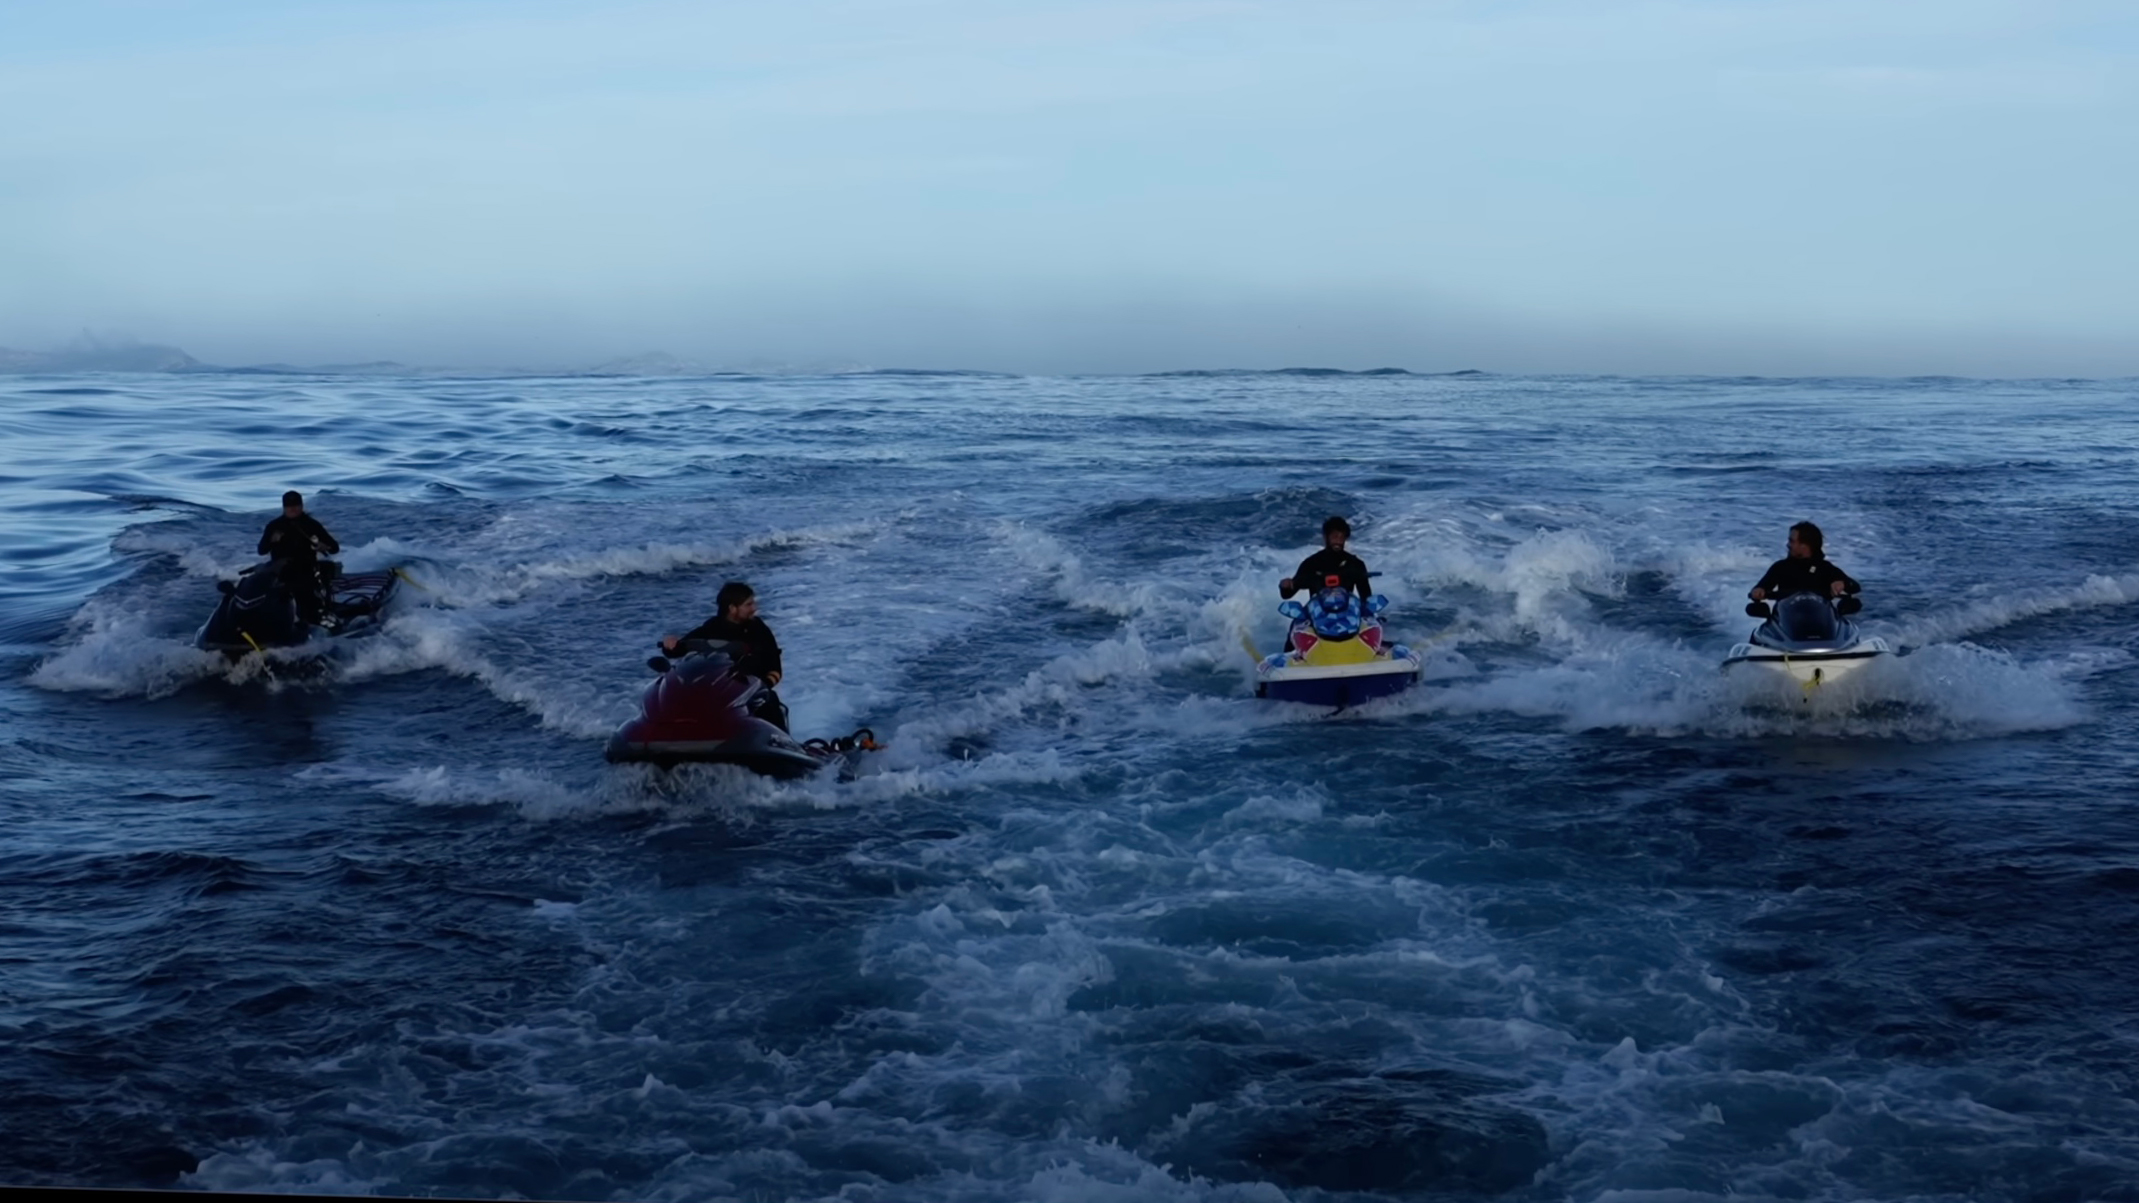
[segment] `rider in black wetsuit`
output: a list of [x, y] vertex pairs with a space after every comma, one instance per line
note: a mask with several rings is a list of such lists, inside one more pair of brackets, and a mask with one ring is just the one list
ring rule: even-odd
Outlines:
[[1822, 531], [1811, 522], [1801, 522], [1789, 528], [1788, 557], [1775, 562], [1747, 596], [1755, 602], [1777, 599], [1801, 592], [1814, 592], [1831, 600], [1860, 593], [1860, 584], [1824, 557]]
[[338, 554], [341, 546], [322, 524], [305, 512], [301, 493], [293, 490], [282, 495], [283, 512], [266, 526], [258, 545], [258, 553], [272, 557], [272, 566], [296, 598], [302, 618], [308, 623], [319, 624], [325, 619], [324, 591], [339, 565], [320, 561], [317, 553]]
[[1288, 598], [1303, 589], [1313, 593], [1326, 587], [1330, 577], [1338, 578], [1336, 583], [1349, 590], [1356, 590], [1363, 604], [1371, 595], [1372, 590], [1366, 565], [1361, 559], [1345, 550], [1350, 530], [1347, 520], [1340, 516], [1331, 516], [1321, 525], [1325, 546], [1302, 561], [1294, 575], [1279, 581], [1280, 596]]
[[717, 613], [682, 636], [665, 636], [660, 644], [665, 652], [674, 653], [683, 641], [700, 640], [725, 643], [739, 673], [760, 679], [764, 686], [750, 702], [750, 712], [785, 731], [788, 727], [787, 709], [772, 688], [782, 680], [781, 651], [768, 625], [757, 616], [757, 604], [753, 588], [741, 581], [730, 581], [723, 585], [716, 598]]

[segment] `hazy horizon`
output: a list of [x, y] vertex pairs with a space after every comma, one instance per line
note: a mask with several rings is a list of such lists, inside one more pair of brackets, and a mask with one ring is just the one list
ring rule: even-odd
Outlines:
[[995, 7], [966, 0], [754, 6], [460, 3], [15, 6], [0, 54], [0, 98], [38, 119], [0, 124], [0, 346], [45, 350], [92, 330], [175, 346], [213, 363], [579, 366], [656, 351], [711, 365], [765, 362], [1076, 373], [1305, 366], [1627, 374], [2115, 376], [2139, 375], [2139, 246], [2127, 228], [2139, 191], [2128, 131], [2139, 127], [2139, 14], [2117, 3], [1762, 2], [1331, 3], [1308, 10], [1257, 0], [1160, 0]]

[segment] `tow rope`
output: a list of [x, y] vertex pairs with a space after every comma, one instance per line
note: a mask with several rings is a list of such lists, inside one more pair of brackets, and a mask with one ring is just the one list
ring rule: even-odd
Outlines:
[[826, 756], [857, 751], [881, 751], [885, 746], [877, 743], [872, 728], [862, 727], [849, 736], [831, 739], [815, 738], [805, 741], [802, 746], [809, 752]]
[[[1801, 691], [1808, 699], [1813, 690], [1823, 687], [1824, 681], [1824, 670], [1816, 666], [1811, 677], [1801, 683]], [[1791, 663], [1791, 656], [1786, 650], [1781, 657], [1786, 673]]]

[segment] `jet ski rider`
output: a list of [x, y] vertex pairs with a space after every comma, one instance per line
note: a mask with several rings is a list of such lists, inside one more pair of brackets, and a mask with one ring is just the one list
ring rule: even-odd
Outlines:
[[330, 561], [320, 561], [317, 553], [338, 554], [341, 546], [319, 521], [305, 512], [302, 494], [293, 490], [282, 494], [282, 513], [266, 525], [256, 551], [271, 558], [271, 566], [296, 599], [303, 620], [316, 626], [325, 622], [325, 590], [340, 566]]
[[[1775, 562], [1747, 596], [1755, 602], [1777, 599], [1802, 592], [1813, 592], [1835, 601], [1859, 593], [1862, 586], [1824, 556], [1822, 531], [1814, 524], [1806, 520], [1789, 527], [1786, 558]], [[1844, 614], [1857, 607], [1852, 602]]]
[[660, 644], [665, 653], [674, 654], [682, 643], [692, 640], [725, 643], [739, 673], [759, 679], [763, 686], [749, 704], [750, 713], [788, 731], [788, 711], [773, 689], [782, 679], [781, 651], [768, 625], [757, 616], [758, 608], [753, 588], [740, 580], [724, 583], [716, 597], [716, 614], [683, 636], [665, 635]]
[[1324, 547], [1303, 560], [1293, 575], [1279, 581], [1280, 597], [1289, 598], [1302, 589], [1314, 593], [1333, 584], [1348, 590], [1356, 590], [1363, 605], [1372, 595], [1369, 570], [1361, 559], [1344, 549], [1351, 529], [1343, 516], [1331, 516], [1322, 523]]

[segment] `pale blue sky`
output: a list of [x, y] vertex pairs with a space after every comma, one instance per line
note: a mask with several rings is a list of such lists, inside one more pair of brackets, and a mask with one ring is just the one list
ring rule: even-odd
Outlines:
[[774, 360], [1073, 372], [1302, 364], [1525, 371], [2139, 374], [2139, 4], [2045, 0], [1506, 0], [1500, 3], [1362, 0], [925, 0], [566, 4], [540, 2], [0, 3], [0, 345], [46, 347], [87, 329], [176, 344], [217, 362], [394, 358], [418, 363], [571, 364], [658, 348], [714, 363]]

